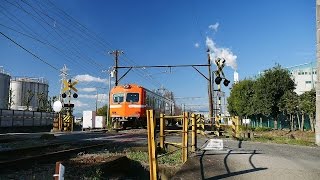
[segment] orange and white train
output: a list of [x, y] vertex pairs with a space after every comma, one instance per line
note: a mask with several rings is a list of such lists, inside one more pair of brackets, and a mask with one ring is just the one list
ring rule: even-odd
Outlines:
[[161, 113], [169, 115], [174, 115], [174, 101], [149, 90], [143, 87], [136, 84], [127, 84], [113, 87], [110, 92], [110, 103], [109, 101], [110, 109], [110, 116], [112, 120], [112, 127], [115, 129], [124, 129], [127, 127], [132, 127], [145, 126], [147, 118], [146, 115], [146, 110], [150, 109], [154, 109], [157, 117]]

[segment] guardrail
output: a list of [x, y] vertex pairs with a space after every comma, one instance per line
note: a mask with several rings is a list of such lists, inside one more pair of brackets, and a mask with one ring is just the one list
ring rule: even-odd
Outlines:
[[[188, 142], [189, 132], [191, 132], [191, 152], [195, 152], [197, 149], [197, 134], [205, 135], [204, 130], [204, 116], [197, 114], [191, 114], [186, 111], [183, 115], [175, 116], [167, 116], [164, 114], [160, 114], [159, 121], [159, 147], [162, 151], [166, 151], [166, 145], [172, 145], [182, 149], [182, 163], [186, 162], [188, 158], [189, 147]], [[148, 140], [149, 163], [150, 167], [150, 179], [157, 179], [157, 172], [158, 166], [157, 159], [165, 155], [157, 156], [156, 137], [156, 132], [155, 130], [157, 126], [157, 117], [154, 116], [154, 110], [147, 110], [147, 118]], [[169, 119], [173, 119], [178, 121], [182, 121], [182, 129], [178, 129], [172, 130], [166, 129], [166, 125], [165, 121]], [[166, 141], [166, 134], [176, 132], [181, 133], [182, 137], [181, 142], [170, 142]], [[164, 154], [171, 154], [172, 152]], [[189, 130], [191, 126], [191, 131]]]

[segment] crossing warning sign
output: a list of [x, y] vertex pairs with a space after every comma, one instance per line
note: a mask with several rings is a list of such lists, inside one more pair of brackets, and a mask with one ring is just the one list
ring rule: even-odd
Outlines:
[[73, 118], [69, 115], [66, 115], [67, 116], [64, 116], [63, 120], [65, 121], [63, 122], [70, 123], [72, 119]]
[[76, 92], [77, 92], [77, 90], [74, 86], [78, 83], [77, 81], [71, 82], [71, 80], [68, 81], [64, 80], [63, 83], [64, 83], [64, 87], [63, 92], [67, 92], [66, 91], [71, 89]]

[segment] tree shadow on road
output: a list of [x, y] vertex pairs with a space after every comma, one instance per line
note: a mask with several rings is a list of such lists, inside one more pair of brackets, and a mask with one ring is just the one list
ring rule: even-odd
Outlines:
[[[228, 153], [218, 153], [206, 154], [207, 151], [203, 151], [203, 152], [200, 157], [200, 159], [201, 177], [204, 180], [204, 179], [208, 180], [221, 179], [235, 176], [239, 175], [244, 174], [255, 172], [268, 169], [269, 168], [258, 168], [253, 164], [252, 159], [255, 154], [263, 154], [261, 153], [257, 153], [254, 149], [252, 153], [248, 152], [238, 152], [240, 151], [234, 152], [233, 150], [229, 150]], [[227, 173], [215, 176], [209, 178], [205, 178], [204, 166], [203, 165], [203, 160], [205, 156], [220, 155], [222, 154], [225, 154], [224, 161], [225, 171], [226, 169]], [[248, 160], [250, 164], [252, 167], [252, 169], [243, 170], [234, 172], [231, 172], [228, 164], [227, 160], [230, 155], [234, 155], [237, 154], [251, 154]]]

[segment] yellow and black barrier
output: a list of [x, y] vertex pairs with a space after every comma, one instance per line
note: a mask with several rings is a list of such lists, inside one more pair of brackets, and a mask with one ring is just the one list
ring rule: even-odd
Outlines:
[[196, 117], [197, 131], [196, 129], [197, 134], [205, 135], [205, 121], [204, 116], [200, 114], [196, 114], [195, 117]]
[[239, 138], [239, 118], [238, 116], [234, 116], [233, 118], [232, 116], [232, 136], [235, 138]]

